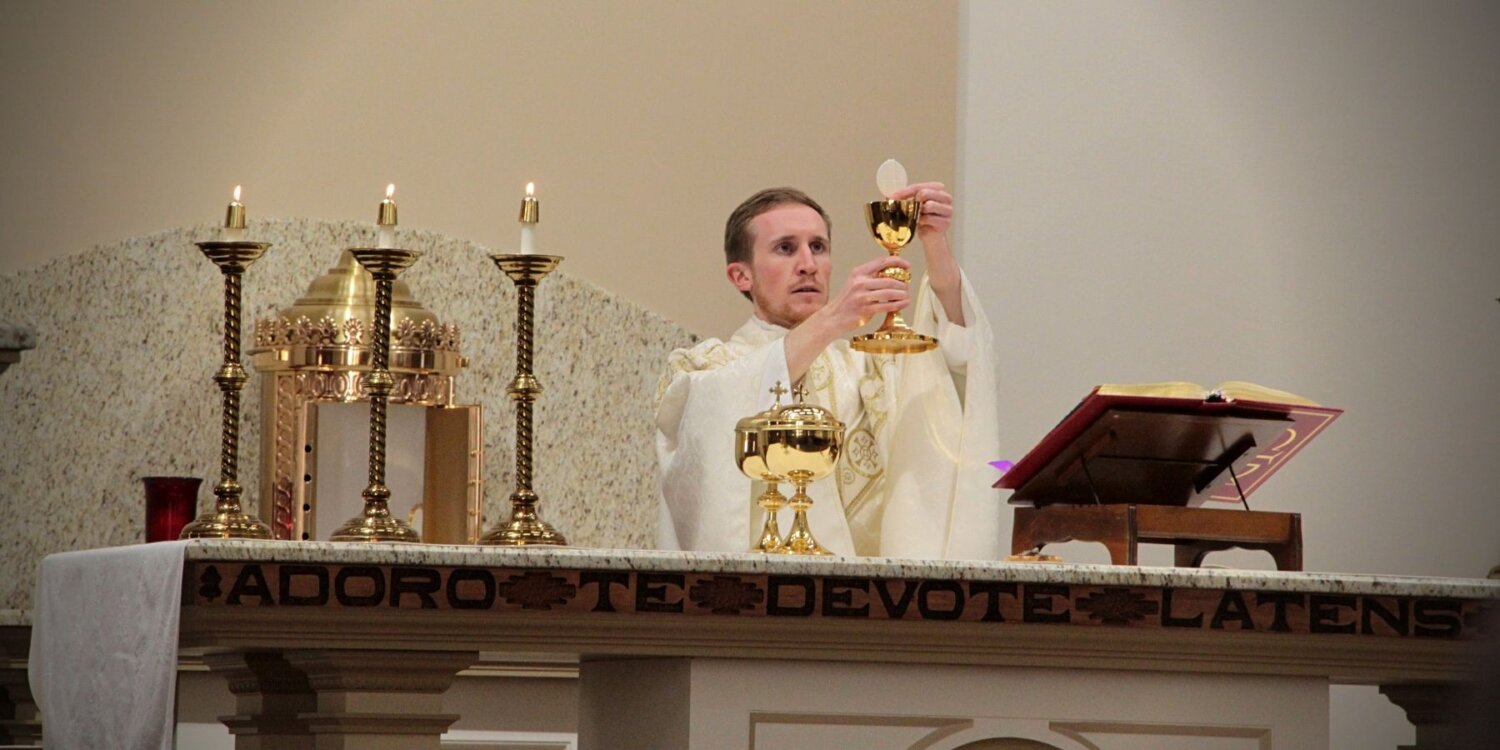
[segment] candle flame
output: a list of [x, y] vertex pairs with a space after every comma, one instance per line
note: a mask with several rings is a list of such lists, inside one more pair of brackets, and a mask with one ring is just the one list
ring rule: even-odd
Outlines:
[[386, 192], [386, 198], [388, 199], [392, 198], [396, 186], [392, 183], [387, 185]]
[[241, 199], [241, 185], [236, 185], [233, 191], [233, 201], [238, 203]]
[[526, 193], [527, 197], [533, 197], [535, 189], [533, 182], [528, 182], [526, 186]]

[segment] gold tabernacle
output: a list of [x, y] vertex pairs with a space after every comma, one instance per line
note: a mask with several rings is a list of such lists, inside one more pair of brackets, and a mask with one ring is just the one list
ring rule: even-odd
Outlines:
[[[320, 467], [332, 472], [339, 462], [338, 432], [328, 430], [329, 411], [368, 400], [366, 385], [373, 359], [376, 283], [347, 249], [340, 252], [336, 263], [313, 281], [295, 303], [256, 323], [252, 360], [261, 382], [261, 517], [271, 525], [273, 538], [296, 540], [323, 539], [353, 512], [334, 492], [341, 482], [321, 474]], [[405, 281], [399, 277], [392, 282], [390, 335], [387, 368], [395, 383], [387, 399], [388, 406], [421, 406], [426, 427], [420, 502], [420, 534], [427, 543], [464, 544], [476, 542], [482, 532], [483, 452], [481, 405], [459, 403], [455, 380], [468, 363], [460, 349], [460, 327], [442, 321], [413, 295]], [[404, 498], [397, 498], [391, 512], [407, 517]]]

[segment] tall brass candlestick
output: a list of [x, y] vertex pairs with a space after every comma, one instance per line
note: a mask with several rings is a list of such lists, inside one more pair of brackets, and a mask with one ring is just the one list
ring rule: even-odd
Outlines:
[[509, 520], [500, 522], [481, 539], [481, 544], [513, 546], [530, 545], [567, 545], [564, 535], [539, 518], [537, 511], [538, 497], [532, 488], [533, 403], [543, 389], [532, 372], [535, 290], [540, 281], [561, 262], [562, 257], [527, 253], [523, 254], [493, 254], [489, 258], [515, 283], [518, 293], [517, 373], [507, 392], [516, 404], [516, 466], [517, 488], [510, 497], [512, 508]]
[[[217, 265], [223, 274], [225, 289], [224, 362], [214, 378], [222, 393], [223, 408], [221, 450], [221, 477], [213, 492], [217, 499], [214, 510], [206, 512], [184, 527], [180, 539], [212, 538], [271, 539], [271, 531], [267, 524], [243, 512], [241, 504], [242, 488], [237, 479], [240, 415], [240, 393], [248, 377], [240, 361], [242, 282], [244, 271], [263, 255], [270, 243], [239, 241], [211, 241], [196, 243], [205, 256]], [[244, 227], [243, 207], [236, 218], [232, 206], [230, 223]]]
[[[366, 389], [370, 395], [370, 443], [368, 484], [362, 495], [365, 504], [362, 513], [346, 522], [331, 534], [331, 541], [384, 542], [420, 542], [420, 535], [405, 522], [390, 513], [388, 503], [391, 492], [385, 482], [387, 400], [395, 382], [389, 370], [389, 346], [392, 309], [392, 285], [398, 274], [413, 265], [419, 256], [418, 252], [381, 246], [377, 248], [351, 248], [350, 252], [361, 265], [372, 274], [376, 288], [373, 328], [373, 368], [366, 381]], [[388, 223], [394, 225], [394, 208], [391, 208], [392, 221]]]

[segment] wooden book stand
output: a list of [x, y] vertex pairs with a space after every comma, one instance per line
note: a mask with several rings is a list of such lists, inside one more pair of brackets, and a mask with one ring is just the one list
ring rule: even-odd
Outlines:
[[[1010, 502], [1024, 506], [1016, 509], [1012, 546], [1013, 554], [1038, 554], [1045, 545], [1075, 540], [1102, 543], [1108, 548], [1113, 564], [1135, 565], [1139, 543], [1173, 544], [1177, 566], [1197, 567], [1209, 552], [1237, 547], [1269, 551], [1280, 570], [1302, 570], [1302, 539], [1300, 514], [1249, 510], [1247, 495], [1299, 448], [1339, 412], [1331, 408], [1223, 401], [1100, 396], [1097, 390], [995, 485], [1017, 489]], [[1200, 507], [1208, 500], [1241, 504], [1244, 510]], [[1314, 429], [1297, 429], [1319, 414], [1325, 417]]]

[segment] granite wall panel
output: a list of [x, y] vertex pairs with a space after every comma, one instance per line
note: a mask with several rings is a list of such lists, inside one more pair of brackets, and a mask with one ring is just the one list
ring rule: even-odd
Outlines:
[[[222, 276], [192, 243], [218, 237], [214, 226], [182, 227], [101, 247], [0, 278], [0, 318], [34, 325], [42, 345], [0, 377], [0, 544], [0, 608], [29, 608], [36, 564], [49, 553], [137, 543], [143, 538], [142, 476], [187, 475], [204, 477], [203, 505], [218, 474], [220, 396], [211, 378], [222, 359]], [[657, 484], [653, 446], [653, 396], [668, 351], [696, 340], [682, 327], [569, 276], [566, 262], [539, 287], [535, 371], [545, 390], [536, 406], [535, 488], [543, 499], [543, 515], [580, 547], [650, 548], [655, 537]], [[481, 403], [485, 411], [485, 507], [488, 518], [498, 518], [513, 486], [514, 409], [504, 390], [514, 375], [515, 288], [474, 243], [423, 231], [401, 230], [397, 241], [425, 254], [402, 278], [440, 321], [459, 324], [469, 367], [457, 377], [458, 403]], [[249, 236], [273, 245], [244, 278], [244, 349], [250, 349], [254, 322], [293, 304], [313, 279], [335, 263], [342, 248], [372, 242], [375, 228], [366, 223], [295, 219], [252, 221]], [[249, 511], [259, 510], [260, 386], [247, 356], [251, 379], [244, 392], [240, 474]]]

